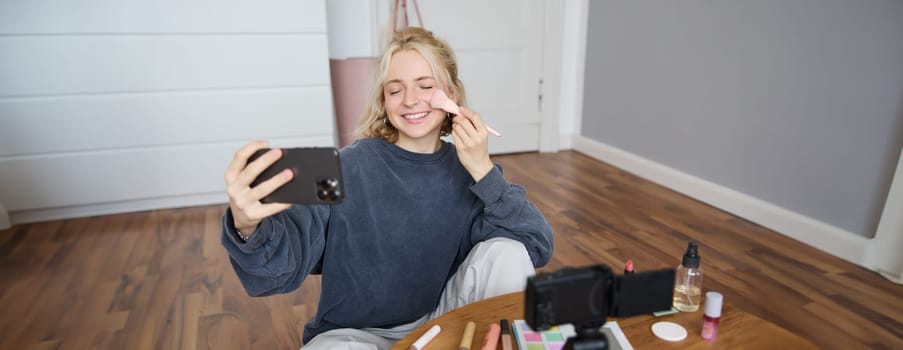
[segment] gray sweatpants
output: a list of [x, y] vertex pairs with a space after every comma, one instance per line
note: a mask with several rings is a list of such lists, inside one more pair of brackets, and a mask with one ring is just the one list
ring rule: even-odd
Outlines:
[[388, 329], [370, 328], [359, 329], [345, 328], [333, 330], [319, 334], [301, 348], [305, 350], [345, 349], [350, 350], [388, 350], [395, 342], [426, 322], [456, 308], [481, 300], [495, 296], [524, 290], [527, 277], [535, 274], [532, 263], [524, 247], [520, 242], [505, 238], [495, 238], [480, 243], [475, 246], [446, 285], [437, 308], [429, 314], [414, 322]]

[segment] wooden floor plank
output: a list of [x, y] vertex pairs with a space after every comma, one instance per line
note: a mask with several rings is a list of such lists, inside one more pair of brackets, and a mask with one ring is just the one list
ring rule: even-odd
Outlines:
[[[315, 314], [320, 293], [320, 276], [312, 276], [293, 293], [262, 298], [249, 298], [235, 275], [220, 242], [220, 221], [225, 205], [152, 211], [19, 225], [0, 232], [0, 324], [2, 349], [298, 349], [305, 322]], [[603, 263], [619, 271], [625, 259], [632, 259], [640, 270], [677, 266], [689, 239], [699, 242], [705, 276], [703, 289], [723, 291], [726, 302], [795, 332], [826, 349], [903, 349], [903, 287], [892, 283], [874, 273], [701, 202], [575, 152], [511, 154], [492, 158], [503, 165], [508, 180], [526, 187], [528, 197], [547, 216], [555, 232], [553, 260], [542, 271]]]

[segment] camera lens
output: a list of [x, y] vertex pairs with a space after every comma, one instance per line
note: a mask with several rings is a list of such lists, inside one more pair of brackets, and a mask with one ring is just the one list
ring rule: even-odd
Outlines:
[[338, 182], [336, 179], [332, 178], [324, 178], [319, 181], [319, 185], [321, 188], [330, 189], [335, 188], [338, 186]]
[[338, 190], [334, 190], [329, 192], [329, 199], [334, 201], [335, 200], [339, 199], [340, 195], [341, 197], [341, 192]]
[[321, 189], [317, 191], [317, 196], [320, 200], [324, 200], [325, 201], [330, 199], [330, 191], [324, 190], [325, 189]]

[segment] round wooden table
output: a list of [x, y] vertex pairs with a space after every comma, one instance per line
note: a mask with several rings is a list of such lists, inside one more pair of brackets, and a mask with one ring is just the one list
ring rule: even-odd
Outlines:
[[[609, 321], [616, 321], [627, 337], [631, 345], [637, 349], [817, 349], [812, 343], [777, 325], [732, 307], [730, 303], [724, 303], [717, 338], [713, 341], [705, 341], [700, 336], [703, 315], [702, 308], [696, 312], [680, 312], [676, 314], [658, 317], [651, 315], [642, 315], [625, 318], [609, 318]], [[392, 349], [405, 350], [434, 324], [439, 324], [443, 331], [423, 349], [430, 350], [458, 349], [467, 321], [475, 321], [476, 329], [471, 349], [479, 350], [489, 325], [503, 319], [511, 321], [524, 318], [524, 296], [521, 291], [488, 299], [456, 309], [426, 323], [395, 344]], [[682, 325], [689, 333], [687, 338], [678, 342], [670, 342], [657, 338], [651, 331], [651, 325], [659, 321], [669, 321]]]

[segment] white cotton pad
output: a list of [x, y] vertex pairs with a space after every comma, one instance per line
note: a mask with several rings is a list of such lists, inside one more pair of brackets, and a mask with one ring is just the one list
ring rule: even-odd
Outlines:
[[688, 334], [685, 328], [673, 322], [661, 321], [662, 322], [657, 322], [651, 326], [653, 334], [662, 339], [668, 341], [677, 342], [685, 339]]

